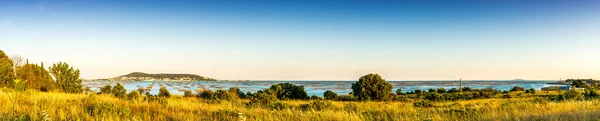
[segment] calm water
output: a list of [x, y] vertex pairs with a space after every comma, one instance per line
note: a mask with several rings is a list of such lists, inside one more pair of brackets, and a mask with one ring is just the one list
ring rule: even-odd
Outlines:
[[[310, 95], [322, 96], [325, 91], [330, 90], [340, 94], [347, 94], [351, 92], [351, 84], [356, 81], [247, 81], [239, 82], [217, 81], [210, 81], [205, 82], [160, 82], [173, 94], [183, 95], [183, 90], [190, 90], [195, 93], [195, 90], [208, 89], [213, 90], [222, 89], [226, 90], [232, 87], [237, 87], [246, 92], [255, 92], [267, 88], [273, 84], [289, 82], [298, 85], [304, 85], [306, 92]], [[553, 86], [545, 83], [554, 81], [529, 81], [501, 80], [497, 80], [495, 81], [463, 81], [463, 87], [469, 87], [479, 89], [490, 87], [500, 90], [509, 90], [514, 86], [519, 86], [527, 89], [532, 88], [539, 90], [543, 87]], [[426, 90], [430, 88], [436, 89], [442, 87], [448, 90], [459, 86], [459, 81], [389, 81], [394, 87], [393, 91], [400, 88], [404, 92], [413, 91], [417, 89]], [[129, 91], [138, 89], [138, 87], [144, 87], [149, 86], [152, 82], [143, 81], [141, 82], [122, 82], [121, 84]], [[115, 85], [115, 82], [83, 82], [84, 87], [89, 87], [97, 91], [103, 86], [107, 84]], [[160, 87], [157, 82], [150, 91], [151, 94], [157, 94]]]

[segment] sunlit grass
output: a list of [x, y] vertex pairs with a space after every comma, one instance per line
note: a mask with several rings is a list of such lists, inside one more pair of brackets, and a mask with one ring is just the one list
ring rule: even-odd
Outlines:
[[[545, 100], [539, 97], [528, 97], [505, 99], [500, 98], [469, 100], [461, 101], [434, 102], [434, 107], [414, 107], [412, 101], [404, 102], [348, 102], [332, 101], [332, 107], [322, 110], [303, 110], [299, 108], [300, 105], [310, 103], [310, 101], [296, 100], [280, 101], [291, 106], [281, 110], [276, 110], [266, 107], [250, 107], [245, 104], [249, 100], [218, 101], [204, 100], [195, 98], [176, 96], [166, 99], [166, 103], [144, 101], [143, 99], [131, 100], [119, 99], [109, 95], [101, 95], [69, 94], [53, 92], [22, 91], [20, 92], [9, 89], [0, 89], [0, 120], [21, 118], [32, 120], [42, 120], [47, 117], [56, 120], [240, 120], [241, 116], [249, 120], [277, 121], [282, 120], [307, 121], [314, 120], [338, 120], [342, 121], [359, 120], [562, 120], [598, 120], [600, 116], [600, 100], [554, 102]], [[539, 91], [540, 95], [546, 94]]]

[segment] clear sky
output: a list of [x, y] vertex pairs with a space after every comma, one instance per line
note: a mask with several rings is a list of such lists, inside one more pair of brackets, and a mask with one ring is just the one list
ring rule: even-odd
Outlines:
[[247, 0], [231, 1], [225, 0], [43, 0], [0, 0], [0, 49], [10, 55], [17, 54], [27, 58], [32, 63], [44, 62], [46, 66], [62, 60], [81, 70], [82, 77], [89, 79], [114, 77], [132, 72], [165, 73], [191, 73], [219, 79], [354, 80], [367, 73], [378, 73], [388, 80], [417, 80], [470, 79], [517, 79], [600, 78], [600, 2], [595, 0], [490, 0], [456, 1], [452, 0], [376, 1], [326, 0], [279, 0], [275, 1]]

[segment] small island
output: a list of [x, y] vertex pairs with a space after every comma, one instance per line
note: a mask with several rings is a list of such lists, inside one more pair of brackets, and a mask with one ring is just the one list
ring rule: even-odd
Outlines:
[[128, 74], [111, 78], [104, 80], [113, 81], [153, 81], [157, 80], [166, 81], [216, 81], [216, 79], [201, 76], [194, 74], [171, 74], [163, 73], [155, 74], [151, 74], [140, 72], [133, 72]]

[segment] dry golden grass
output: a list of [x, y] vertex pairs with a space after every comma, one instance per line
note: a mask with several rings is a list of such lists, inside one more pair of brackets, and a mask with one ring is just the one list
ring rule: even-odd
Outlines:
[[21, 117], [25, 120], [43, 120], [48, 117], [54, 120], [176, 120], [239, 120], [243, 118], [250, 120], [275, 121], [287, 120], [298, 121], [329, 120], [351, 121], [368, 120], [384, 121], [389, 120], [480, 120], [547, 120], [551, 121], [578, 120], [600, 120], [600, 100], [552, 102], [530, 97], [507, 99], [496, 98], [449, 102], [434, 102], [435, 107], [414, 107], [412, 102], [346, 102], [332, 101], [333, 106], [324, 110], [300, 110], [299, 105], [311, 102], [295, 100], [281, 102], [290, 106], [281, 110], [274, 110], [267, 107], [249, 107], [245, 105], [246, 100], [222, 101], [213, 101], [176, 96], [166, 99], [166, 103], [142, 101], [143, 99], [133, 101], [115, 98], [109, 95], [64, 94], [66, 93], [28, 91], [18, 92], [8, 89], [0, 89], [0, 120], [9, 120]]

